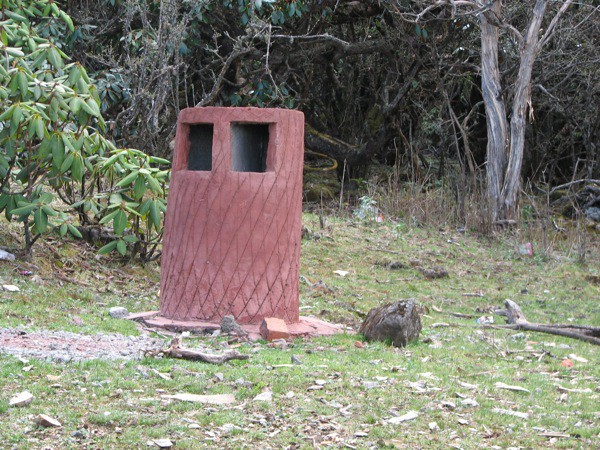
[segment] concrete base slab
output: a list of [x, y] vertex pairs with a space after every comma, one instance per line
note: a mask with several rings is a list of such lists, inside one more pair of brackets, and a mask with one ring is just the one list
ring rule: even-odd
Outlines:
[[[156, 311], [153, 312], [130, 314], [128, 319], [141, 321], [148, 326], [165, 329], [170, 331], [181, 332], [185, 331], [196, 332], [208, 332], [220, 329], [220, 324], [211, 322], [199, 321], [182, 321], [169, 319], [159, 316]], [[300, 316], [300, 321], [296, 323], [287, 324], [288, 332], [292, 338], [301, 337], [328, 336], [345, 332], [340, 326], [329, 323], [313, 317]], [[246, 325], [240, 325], [242, 329], [248, 333], [248, 337], [252, 340], [256, 340], [261, 339], [259, 328], [261, 324], [250, 324]]]
[[129, 314], [126, 318], [126, 319], [135, 321], [139, 321], [148, 319], [152, 319], [160, 314], [160, 311], [148, 311], [146, 312], [135, 313]]

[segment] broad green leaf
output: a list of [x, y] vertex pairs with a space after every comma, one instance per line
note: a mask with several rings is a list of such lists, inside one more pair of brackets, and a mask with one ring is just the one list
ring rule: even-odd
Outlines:
[[84, 172], [83, 169], [83, 161], [80, 155], [78, 154], [73, 158], [73, 163], [71, 167], [71, 173], [73, 177], [76, 181], [81, 181], [83, 177]]
[[44, 212], [46, 215], [54, 217], [58, 216], [58, 212], [53, 210], [49, 205], [43, 205], [41, 208]]
[[14, 105], [11, 122], [17, 124], [17, 126], [20, 121], [23, 116], [23, 112], [22, 109], [18, 103]]
[[121, 153], [114, 154], [110, 157], [103, 163], [103, 167], [105, 167], [105, 168], [115, 163], [122, 153], [120, 152]]
[[27, 77], [25, 73], [21, 71], [19, 71], [17, 75], [18, 85], [19, 83], [19, 89], [21, 93], [22, 98], [25, 98], [28, 93], [28, 82]]
[[161, 221], [160, 220], [160, 216], [158, 210], [154, 201], [151, 201], [150, 204], [149, 210], [150, 214], [150, 218], [152, 222], [157, 230], [160, 228]]
[[48, 217], [46, 213], [45, 213], [41, 207], [34, 212], [34, 222], [36, 229], [39, 234], [45, 233], [48, 225]]
[[52, 47], [48, 49], [47, 54], [48, 59], [51, 64], [57, 69], [58, 69], [62, 68], [63, 64], [63, 62], [59, 52], [57, 48], [53, 46]]
[[116, 248], [117, 244], [118, 241], [112, 241], [100, 248], [98, 251], [99, 254], [107, 254], [114, 250]]
[[139, 241], [139, 240], [136, 236], [132, 235], [127, 235], [123, 237], [123, 240], [129, 243], [135, 243]]
[[120, 205], [123, 200], [122, 196], [118, 193], [114, 193], [110, 195], [109, 199], [109, 203], [112, 204], [118, 204]]
[[61, 133], [60, 135], [63, 143], [64, 143], [65, 147], [69, 149], [72, 152], [76, 152], [76, 150], [72, 142], [73, 136], [72, 134]]
[[84, 104], [83, 100], [79, 97], [78, 96], [74, 96], [69, 103], [69, 108], [73, 114], [78, 114], [81, 109], [82, 105]]
[[116, 216], [118, 212], [120, 212], [119, 210], [115, 210], [103, 217], [99, 222], [101, 224], [105, 224], [111, 221]]
[[150, 188], [155, 194], [160, 195], [162, 194], [162, 189], [159, 183], [152, 175], [153, 174], [149, 174], [145, 176], [145, 177], [148, 182], [148, 184]]
[[124, 187], [130, 185], [132, 182], [137, 181], [138, 175], [138, 171], [134, 171], [125, 177], [116, 184], [116, 186], [120, 187]]
[[9, 202], [10, 198], [9, 194], [0, 194], [0, 211], [1, 211], [6, 207]]
[[149, 199], [144, 202], [141, 205], [139, 209], [140, 214], [145, 215], [149, 212], [151, 202], [152, 204], [153, 202], [153, 200]]
[[59, 232], [60, 236], [65, 236], [67, 232], [68, 228], [67, 224], [65, 223], [63, 223], [59, 228]]
[[[123, 207], [125, 208], [125, 210], [136, 216], [141, 217], [141, 214], [139, 213], [134, 209], [130, 206], [125, 205], [127, 206]], [[137, 206], [136, 204], [133, 205]]]
[[119, 240], [118, 242], [117, 240], [117, 245], [116, 247], [118, 252], [123, 256], [125, 256], [126, 252], [126, 245], [125, 241], [121, 240]]
[[68, 79], [69, 85], [74, 86], [78, 82], [81, 77], [81, 74], [80, 69], [78, 65], [73, 65], [69, 73], [69, 77]]
[[12, 209], [11, 208], [10, 213], [17, 216], [26, 216], [30, 214], [36, 207], [36, 205], [30, 204], [31, 205], [24, 206], [17, 208]]
[[26, 17], [23, 16], [14, 12], [9, 9], [4, 9], [3, 12], [10, 18], [18, 22], [27, 22], [27, 21]]
[[94, 116], [100, 116], [100, 110], [98, 106], [98, 104], [94, 99], [90, 98], [88, 98], [85, 103], [86, 103], [89, 109], [90, 110], [86, 109], [86, 111], [90, 114]]
[[120, 210], [119, 210], [116, 215], [114, 219], [113, 224], [114, 233], [118, 236], [123, 234], [127, 225], [127, 215], [124, 211]]
[[60, 168], [62, 165], [65, 158], [65, 154], [64, 145], [61, 138], [59, 137], [57, 133], [54, 133], [52, 137], [51, 144], [53, 159], [53, 166], [56, 168]]
[[45, 136], [45, 125], [42, 119], [39, 115], [38, 115], [34, 117], [35, 129], [38, 139], [43, 140]]
[[169, 160], [153, 156], [149, 159], [151, 159], [151, 161], [159, 164], [163, 164], [170, 165], [170, 161]]
[[133, 192], [134, 198], [138, 200], [142, 198], [146, 190], [146, 183], [144, 177], [137, 177], [135, 181]]
[[78, 229], [74, 226], [70, 224], [67, 224], [69, 232], [74, 236], [80, 239], [82, 238], [82, 235]]
[[60, 167], [60, 172], [63, 173], [67, 172], [71, 167], [73, 163], [75, 154], [73, 153], [69, 153], [65, 159]]
[[22, 52], [20, 48], [9, 47], [5, 47], [3, 50], [8, 54], [11, 56], [16, 57], [22, 57], [26, 55]]
[[61, 10], [59, 10], [59, 15], [67, 25], [70, 31], [73, 32], [74, 32], [74, 27], [72, 19], [63, 11]]
[[15, 107], [17, 105], [13, 105], [6, 109], [0, 116], [0, 122], [7, 120], [11, 118]]

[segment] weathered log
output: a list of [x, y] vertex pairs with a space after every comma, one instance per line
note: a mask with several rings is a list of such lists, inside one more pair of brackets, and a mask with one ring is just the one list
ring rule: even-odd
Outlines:
[[505, 302], [506, 311], [507, 323], [514, 324], [529, 323], [525, 317], [525, 316], [518, 304], [508, 298]]
[[196, 361], [200, 361], [213, 364], [221, 364], [230, 360], [245, 360], [250, 357], [235, 350], [228, 351], [220, 355], [205, 353], [195, 350], [185, 348], [181, 346], [181, 339], [177, 337], [172, 340], [169, 347], [165, 349], [151, 350], [144, 352], [146, 356], [162, 356]]
[[417, 340], [421, 331], [422, 327], [419, 310], [413, 299], [407, 299], [390, 304], [386, 304], [373, 309], [368, 313], [359, 330], [365, 337], [369, 341], [391, 341], [394, 346], [399, 347], [404, 347], [410, 342]]
[[589, 326], [582, 326], [570, 324], [542, 324], [530, 323], [525, 316], [518, 304], [511, 300], [507, 299], [505, 303], [506, 310], [500, 310], [495, 313], [506, 316], [507, 325], [495, 326], [494, 327], [506, 328], [525, 331], [541, 332], [556, 335], [577, 339], [597, 345], [600, 345], [600, 328]]
[[305, 125], [305, 145], [312, 150], [322, 153], [334, 159], [339, 162], [339, 167], [343, 167], [345, 161], [349, 167], [355, 167], [368, 165], [375, 154], [389, 141], [392, 134], [391, 130], [384, 126], [368, 141], [360, 146], [351, 144], [317, 130], [307, 123]]

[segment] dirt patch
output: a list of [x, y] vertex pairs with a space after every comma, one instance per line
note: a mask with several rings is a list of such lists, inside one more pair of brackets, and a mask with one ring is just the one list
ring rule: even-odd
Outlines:
[[163, 344], [160, 340], [144, 336], [126, 336], [118, 334], [104, 334], [86, 335], [68, 332], [56, 331], [31, 331], [20, 327], [13, 329], [0, 328], [0, 352], [11, 354], [17, 357], [45, 359], [63, 363], [95, 359], [138, 359], [142, 357], [144, 350], [161, 348]]

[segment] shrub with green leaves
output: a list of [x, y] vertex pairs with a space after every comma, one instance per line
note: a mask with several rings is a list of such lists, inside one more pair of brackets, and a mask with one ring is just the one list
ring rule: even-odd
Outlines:
[[159, 169], [159, 165], [168, 166], [168, 161], [146, 155], [138, 150], [118, 149], [102, 134], [107, 128], [99, 108], [100, 100], [96, 88], [83, 67], [76, 62], [68, 63], [68, 56], [48, 37], [63, 30], [67, 33], [75, 30], [71, 19], [52, 0], [0, 0], [0, 210], [8, 219], [23, 222], [25, 248], [28, 253], [36, 240], [50, 231], [82, 237], [72, 220], [75, 213], [80, 225], [113, 224], [115, 240], [104, 246], [102, 252], [114, 250], [125, 256], [128, 247], [145, 258], [153, 255], [160, 239], [165, 208], [165, 185], [168, 180], [168, 171]]

